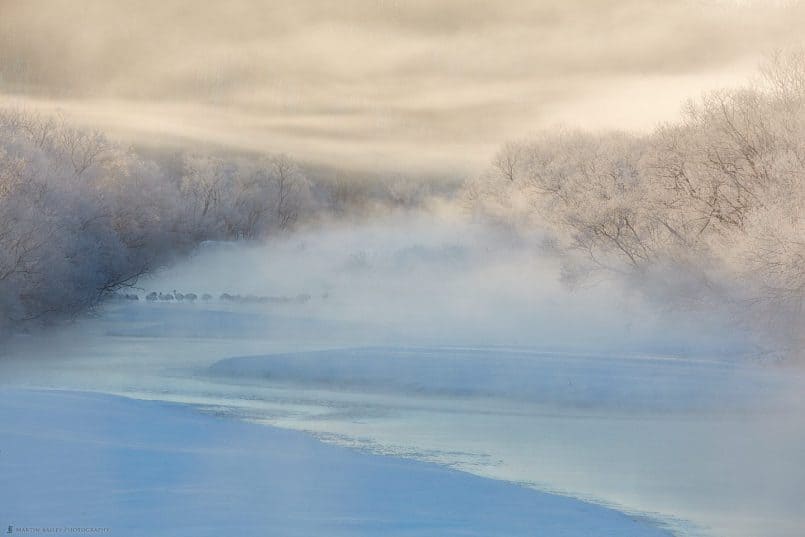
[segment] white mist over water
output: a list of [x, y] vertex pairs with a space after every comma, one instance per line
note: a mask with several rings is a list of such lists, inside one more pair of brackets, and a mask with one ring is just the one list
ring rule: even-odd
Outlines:
[[600, 282], [573, 294], [558, 281], [558, 263], [536, 247], [502, 230], [467, 221], [464, 217], [444, 210], [440, 214], [401, 212], [379, 221], [332, 225], [329, 229], [317, 229], [260, 244], [210, 244], [203, 246], [192, 260], [142, 283], [147, 290], [168, 292], [174, 289], [210, 293], [216, 298], [222, 293], [263, 296], [285, 296], [310, 295], [310, 302], [298, 312], [305, 317], [371, 326], [365, 335], [369, 340], [399, 344], [518, 345], [599, 352], [613, 348], [617, 350], [691, 352], [735, 351], [748, 343], [740, 330], [734, 330], [725, 319], [713, 318], [712, 312], [699, 313], [662, 311], [612, 282]]
[[[727, 320], [706, 312], [661, 311], [610, 281], [569, 293], [559, 282], [557, 263], [509, 234], [445, 213], [400, 213], [379, 221], [342, 223], [257, 244], [206, 244], [193, 258], [141, 282], [143, 291], [210, 293], [211, 301], [112, 303], [97, 315], [33, 342], [15, 341], [0, 366], [4, 384], [92, 390], [195, 404], [212, 411], [273, 425], [310, 431], [326, 439], [374, 451], [436, 461], [490, 477], [521, 482], [614, 505], [626, 511], [656, 516], [684, 535], [755, 536], [797, 536], [805, 523], [799, 509], [805, 494], [802, 374], [796, 370], [749, 363], [737, 356], [752, 349], [749, 340]], [[270, 302], [220, 300], [220, 294], [276, 298]]]

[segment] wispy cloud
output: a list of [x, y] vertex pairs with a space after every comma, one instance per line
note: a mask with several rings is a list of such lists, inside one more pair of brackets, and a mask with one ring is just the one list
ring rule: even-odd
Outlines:
[[676, 113], [679, 99], [705, 88], [734, 82], [748, 75], [762, 53], [799, 40], [805, 7], [801, 2], [761, 3], [757, 2], [628, 0], [591, 2], [582, 0], [505, 2], [398, 0], [270, 2], [247, 0], [200, 4], [186, 0], [69, 1], [65, 0], [4, 0], [0, 6], [0, 90], [6, 99], [62, 109], [80, 119], [131, 139], [206, 142], [247, 150], [291, 152], [301, 159], [320, 163], [387, 169], [403, 166], [424, 170], [470, 170], [485, 162], [499, 142], [555, 122], [596, 127], [645, 128]]

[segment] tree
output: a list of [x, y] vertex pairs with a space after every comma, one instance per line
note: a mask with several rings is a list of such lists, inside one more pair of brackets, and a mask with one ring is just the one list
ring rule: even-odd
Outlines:
[[805, 282], [805, 57], [803, 49], [773, 56], [763, 70], [767, 84], [712, 92], [697, 101], [689, 102], [680, 121], [662, 126], [646, 137], [609, 133], [562, 132], [542, 135], [535, 140], [505, 144], [486, 172], [465, 186], [464, 201], [475, 211], [523, 230], [549, 232], [548, 244], [564, 258], [566, 273], [578, 275], [601, 269], [655, 282], [648, 274], [658, 272], [676, 279], [677, 297], [730, 303], [751, 324], [762, 318], [778, 334], [784, 331], [791, 342], [805, 332], [802, 313]]

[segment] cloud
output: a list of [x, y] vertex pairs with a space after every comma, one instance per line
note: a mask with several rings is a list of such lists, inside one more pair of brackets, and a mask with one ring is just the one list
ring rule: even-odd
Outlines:
[[[312, 162], [371, 167], [469, 171], [483, 165], [500, 142], [554, 122], [597, 127], [644, 128], [676, 114], [677, 102], [691, 90], [734, 82], [748, 75], [761, 53], [799, 40], [805, 8], [801, 2], [777, 3], [636, 0], [588, 2], [515, 1], [504, 3], [450, 0], [401, 2], [396, 0], [271, 2], [247, 0], [200, 4], [186, 0], [69, 1], [65, 0], [5, 0], [0, 9], [0, 93], [31, 104], [58, 107], [93, 125], [85, 111], [95, 109], [104, 127], [137, 141], [169, 138], [177, 142], [208, 142], [252, 151], [285, 151]], [[641, 106], [633, 110], [635, 95]]]

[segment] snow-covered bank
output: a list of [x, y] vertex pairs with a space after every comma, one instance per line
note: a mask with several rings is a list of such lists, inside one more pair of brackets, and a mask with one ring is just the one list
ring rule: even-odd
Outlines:
[[192, 536], [214, 535], [339, 536], [549, 535], [555, 537], [658, 537], [671, 535], [642, 520], [573, 499], [529, 490], [518, 486], [482, 478], [430, 464], [365, 454], [320, 442], [304, 434], [203, 415], [181, 406], [88, 393], [2, 389], [0, 393], [0, 521], [4, 528], [53, 528], [82, 529], [107, 535]]

